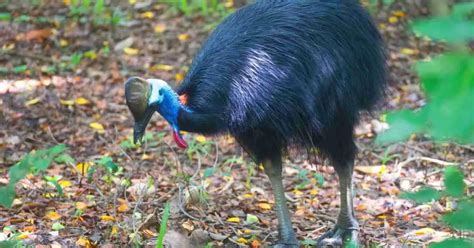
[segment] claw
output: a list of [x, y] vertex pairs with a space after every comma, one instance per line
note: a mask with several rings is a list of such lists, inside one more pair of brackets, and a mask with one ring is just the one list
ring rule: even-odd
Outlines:
[[358, 230], [353, 228], [345, 228], [335, 227], [321, 236], [317, 241], [317, 246], [315, 246], [319, 248], [330, 247], [349, 247], [353, 248], [358, 247]]

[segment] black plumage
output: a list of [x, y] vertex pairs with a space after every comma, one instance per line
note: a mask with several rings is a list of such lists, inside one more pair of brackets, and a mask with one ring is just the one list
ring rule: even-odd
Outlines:
[[292, 145], [309, 147], [316, 146], [334, 157], [340, 157], [340, 149], [352, 151], [352, 130], [360, 110], [369, 110], [381, 96], [385, 80], [382, 40], [369, 16], [356, 1], [344, 0], [321, 1], [313, 0], [298, 1], [259, 1], [241, 9], [223, 21], [211, 35], [196, 56], [186, 77], [177, 90], [178, 94], [188, 94], [188, 108], [205, 115], [196, 127], [186, 114], [178, 116], [179, 125], [184, 130], [210, 134], [229, 132], [259, 160], [272, 151]]

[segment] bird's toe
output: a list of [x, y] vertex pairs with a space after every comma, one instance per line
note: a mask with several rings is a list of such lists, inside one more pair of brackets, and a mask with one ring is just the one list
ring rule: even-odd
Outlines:
[[338, 247], [358, 247], [358, 230], [340, 228], [336, 226], [335, 228], [327, 232], [320, 237], [317, 242], [317, 248]]

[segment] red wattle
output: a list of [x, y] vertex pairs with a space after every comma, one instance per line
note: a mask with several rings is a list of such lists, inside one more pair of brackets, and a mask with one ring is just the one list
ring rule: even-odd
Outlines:
[[178, 147], [183, 148], [181, 149], [185, 149], [189, 146], [187, 144], [181, 136], [177, 131], [173, 130], [173, 137]]

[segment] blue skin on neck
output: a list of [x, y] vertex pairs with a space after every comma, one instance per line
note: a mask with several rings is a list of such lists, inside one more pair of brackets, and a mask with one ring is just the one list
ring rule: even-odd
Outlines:
[[179, 132], [178, 122], [177, 119], [180, 107], [188, 111], [181, 103], [176, 92], [165, 82], [161, 80], [153, 79], [146, 80], [151, 84], [152, 88], [152, 92], [150, 97], [149, 104], [156, 104], [156, 111], [165, 118], [175, 131]]

